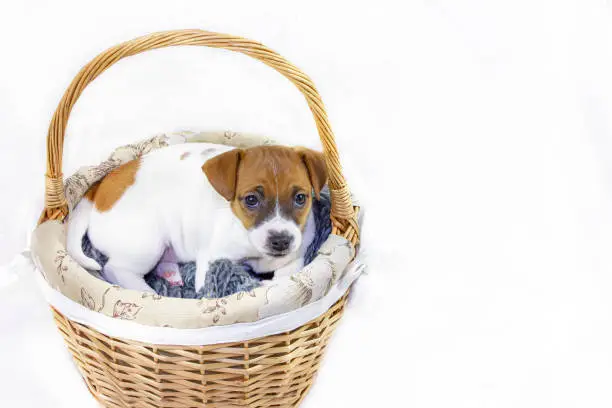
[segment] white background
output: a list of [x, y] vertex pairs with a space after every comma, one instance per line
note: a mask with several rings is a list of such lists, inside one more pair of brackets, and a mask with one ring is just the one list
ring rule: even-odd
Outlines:
[[[30, 1], [1, 3], [0, 11], [0, 265], [22, 249], [42, 207], [46, 128], [60, 96], [80, 67], [108, 46], [153, 31], [176, 28], [201, 28], [254, 38], [278, 51], [313, 77], [326, 103], [351, 186], [368, 209], [363, 241], [370, 255], [369, 275], [361, 279], [304, 408], [342, 407], [608, 407], [612, 405], [612, 84], [610, 10], [600, 1], [442, 1], [308, 2], [104, 1]], [[89, 87], [73, 111], [67, 137], [64, 172], [102, 160], [114, 147], [164, 131], [183, 129], [227, 129], [265, 133], [287, 142], [317, 147], [317, 134], [300, 93], [274, 71], [246, 57], [217, 50], [184, 48], [156, 51], [120, 62]], [[0, 407], [96, 407], [75, 371], [42, 299], [27, 273], [15, 284], [0, 290]]]

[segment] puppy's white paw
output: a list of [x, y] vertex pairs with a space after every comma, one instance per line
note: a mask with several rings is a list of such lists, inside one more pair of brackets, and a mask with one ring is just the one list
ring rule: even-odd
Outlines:
[[195, 279], [195, 288], [196, 292], [199, 292], [204, 286], [206, 279], [207, 270], [203, 268], [198, 267], [196, 268]]
[[274, 278], [278, 278], [292, 275], [302, 270], [304, 266], [303, 258], [299, 258], [276, 270], [274, 274]]
[[208, 252], [200, 252], [197, 257], [196, 261], [195, 284], [195, 289], [197, 293], [204, 287], [207, 273], [209, 269], [211, 260], [209, 256], [208, 257]]
[[270, 287], [275, 285], [276, 283], [275, 279], [268, 279], [264, 280], [261, 280], [260, 283], [261, 287]]

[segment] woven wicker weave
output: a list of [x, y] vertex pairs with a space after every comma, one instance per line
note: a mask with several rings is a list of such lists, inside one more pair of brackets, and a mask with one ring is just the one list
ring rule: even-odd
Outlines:
[[[310, 387], [328, 341], [342, 313], [346, 299], [346, 295], [324, 314], [312, 321], [287, 333], [236, 343], [196, 346], [157, 346], [124, 339], [112, 338], [89, 327], [76, 323], [54, 310], [55, 320], [92, 394], [105, 407], [179, 408], [200, 407], [296, 407]], [[105, 70], [122, 58], [153, 49], [183, 45], [200, 45], [237, 51], [257, 59], [270, 66], [289, 79], [303, 94], [315, 119], [329, 171], [329, 184], [332, 200], [331, 216], [334, 234], [343, 236], [355, 245], [358, 241], [357, 208], [353, 206], [347, 185], [342, 173], [334, 137], [320, 96], [309, 78], [278, 54], [257, 42], [227, 35], [197, 30], [182, 30], [156, 33], [120, 44], [107, 50], [96, 57], [79, 72], [63, 96], [51, 121], [47, 142], [47, 163], [45, 209], [39, 221], [62, 220], [69, 214], [63, 190], [62, 157], [65, 130], [71, 110], [86, 86]]]
[[137, 407], [141, 408], [242, 407], [293, 407], [298, 405], [310, 387], [328, 342], [343, 312], [346, 295], [320, 317], [290, 332], [243, 342], [203, 346], [155, 346], [109, 337], [87, 327], [71, 321], [54, 310], [55, 320], [90, 391], [103, 406], [116, 408]]

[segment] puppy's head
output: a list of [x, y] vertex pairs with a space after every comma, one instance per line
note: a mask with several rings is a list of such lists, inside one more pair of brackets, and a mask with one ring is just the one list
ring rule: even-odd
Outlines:
[[234, 213], [248, 231], [250, 241], [264, 257], [283, 257], [293, 253], [301, 246], [303, 231], [312, 205], [313, 193], [318, 199], [320, 192], [327, 180], [327, 170], [324, 158], [321, 153], [305, 148], [294, 148], [278, 146], [262, 146], [246, 149], [236, 149], [217, 156], [207, 161], [202, 168], [213, 188], [229, 202]]

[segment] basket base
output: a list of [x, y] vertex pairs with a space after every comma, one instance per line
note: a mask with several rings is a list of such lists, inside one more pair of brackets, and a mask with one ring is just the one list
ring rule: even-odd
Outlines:
[[289, 332], [243, 342], [198, 346], [159, 346], [107, 336], [87, 326], [72, 321], [53, 308], [54, 319], [90, 392], [104, 408], [217, 408], [240, 407], [265, 408], [289, 408], [298, 406], [310, 389], [330, 338], [344, 311], [347, 293], [324, 314], [310, 322]]

